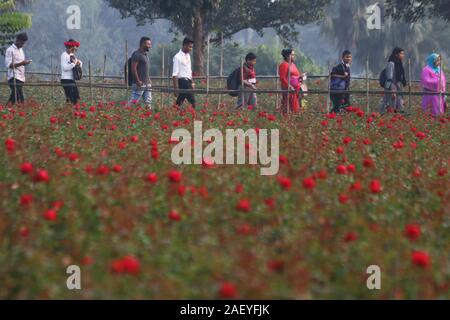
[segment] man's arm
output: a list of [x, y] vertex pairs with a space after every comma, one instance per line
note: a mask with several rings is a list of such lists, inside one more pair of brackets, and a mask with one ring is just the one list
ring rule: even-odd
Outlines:
[[131, 70], [133, 77], [135, 80], [135, 82], [138, 86], [142, 86], [143, 84], [143, 83], [139, 78], [138, 71], [137, 73], [137, 68], [138, 62], [136, 62], [132, 61], [131, 66]]
[[[173, 60], [173, 70], [172, 74], [173, 80], [173, 86], [174, 90], [178, 90], [178, 81], [179, 67], [176, 55]], [[177, 97], [178, 97], [178, 93], [176, 92], [174, 92], [174, 96]]]

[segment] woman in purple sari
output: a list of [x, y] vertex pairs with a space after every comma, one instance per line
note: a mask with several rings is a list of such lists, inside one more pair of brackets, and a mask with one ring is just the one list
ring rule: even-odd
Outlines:
[[427, 62], [427, 66], [423, 69], [421, 77], [421, 84], [424, 92], [428, 92], [437, 93], [437, 95], [425, 95], [423, 98], [423, 102], [422, 106], [424, 112], [430, 113], [435, 117], [444, 115], [446, 107], [446, 97], [438, 94], [446, 92], [446, 78], [444, 74], [441, 69], [441, 58], [439, 54], [433, 53], [428, 57]]

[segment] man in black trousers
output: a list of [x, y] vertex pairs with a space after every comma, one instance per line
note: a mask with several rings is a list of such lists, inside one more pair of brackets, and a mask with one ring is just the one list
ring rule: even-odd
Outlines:
[[[180, 90], [187, 89], [195, 89], [195, 84], [193, 83], [191, 58], [190, 54], [193, 49], [194, 41], [189, 38], [185, 38], [183, 42], [183, 46], [181, 50], [176, 54], [173, 60], [173, 85], [175, 90], [180, 89]], [[195, 97], [193, 93], [179, 93], [175, 91], [174, 95], [177, 99], [175, 104], [180, 107], [186, 99], [187, 99], [194, 109], [196, 105]]]

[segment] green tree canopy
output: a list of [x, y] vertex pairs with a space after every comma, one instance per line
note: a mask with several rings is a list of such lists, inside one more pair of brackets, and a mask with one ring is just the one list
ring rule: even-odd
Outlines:
[[415, 22], [425, 17], [430, 18], [441, 18], [445, 20], [450, 20], [450, 4], [448, 0], [386, 0], [387, 9], [387, 13], [396, 19], [402, 19], [407, 22]]
[[31, 27], [31, 15], [19, 12], [16, 11], [16, 5], [23, 4], [27, 1], [0, 0], [0, 53], [3, 55], [7, 46], [11, 44], [13, 41], [16, 33], [20, 31]]
[[296, 25], [310, 23], [318, 20], [323, 14], [322, 8], [331, 1], [327, 0], [188, 0], [184, 1], [170, 0], [131, 0], [127, 1], [117, 0], [106, 0], [110, 6], [119, 10], [123, 18], [133, 16], [140, 25], [151, 23], [158, 19], [167, 19], [171, 22], [173, 27], [170, 31], [176, 34], [181, 33], [194, 39], [194, 71], [200, 74], [204, 74], [204, 54], [208, 36], [214, 42], [218, 42], [222, 33], [225, 39], [244, 29], [251, 28], [262, 35], [265, 28], [273, 28], [285, 43], [290, 42], [297, 38]]

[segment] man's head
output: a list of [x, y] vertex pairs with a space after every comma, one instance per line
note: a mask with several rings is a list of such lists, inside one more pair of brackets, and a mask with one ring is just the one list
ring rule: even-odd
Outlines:
[[141, 49], [145, 52], [149, 52], [152, 47], [152, 42], [150, 38], [148, 37], [142, 37], [140, 40], [140, 49]]
[[342, 59], [345, 64], [351, 64], [352, 62], [352, 54], [349, 50], [345, 50], [342, 54]]
[[183, 45], [182, 49], [184, 53], [191, 53], [193, 49], [194, 43], [195, 42], [191, 39], [187, 37], [183, 40]]
[[253, 66], [256, 64], [257, 56], [253, 53], [251, 52], [247, 54], [245, 58], [246, 63]]
[[26, 33], [24, 32], [25, 33], [21, 33], [16, 36], [16, 40], [15, 43], [18, 48], [22, 48], [28, 40], [28, 37]]

